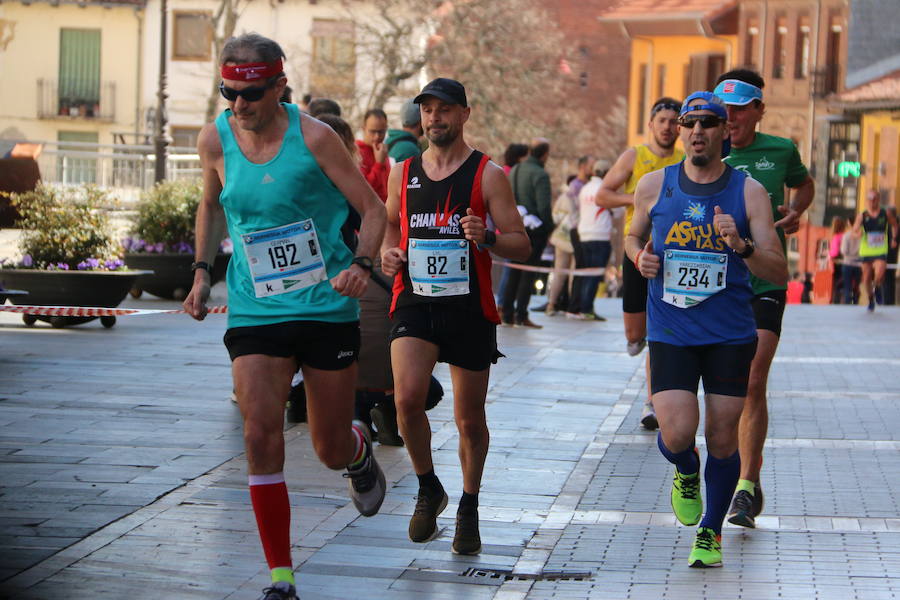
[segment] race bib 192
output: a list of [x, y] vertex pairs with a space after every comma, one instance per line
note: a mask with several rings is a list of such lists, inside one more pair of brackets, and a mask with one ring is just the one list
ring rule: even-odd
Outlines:
[[241, 237], [256, 296], [258, 298], [280, 294], [314, 285], [328, 278], [314, 225], [311, 219], [295, 223], [242, 235]]

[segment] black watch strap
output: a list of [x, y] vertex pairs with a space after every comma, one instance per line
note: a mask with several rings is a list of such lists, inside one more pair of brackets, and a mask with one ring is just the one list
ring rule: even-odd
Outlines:
[[484, 242], [479, 246], [483, 247], [490, 248], [494, 246], [497, 241], [497, 237], [494, 231], [486, 229], [484, 232]]
[[374, 269], [374, 265], [372, 259], [367, 256], [357, 256], [352, 259], [351, 264], [354, 264], [372, 273]]
[[752, 240], [748, 238], [742, 238], [745, 243], [745, 248], [742, 252], [738, 253], [738, 256], [743, 259], [749, 258], [753, 254], [755, 250], [755, 246]]
[[192, 262], [191, 269], [192, 273], [198, 269], [202, 269], [206, 271], [211, 274], [212, 267], [209, 263], [202, 261]]

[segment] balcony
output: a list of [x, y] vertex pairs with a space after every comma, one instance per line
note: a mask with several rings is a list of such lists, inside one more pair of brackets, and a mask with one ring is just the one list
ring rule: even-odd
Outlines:
[[812, 89], [812, 95], [817, 98], [823, 98], [840, 90], [840, 65], [836, 64], [829, 64], [825, 66], [815, 70], [812, 73], [813, 84]]
[[100, 82], [74, 79], [57, 80], [45, 79], [37, 79], [38, 119], [81, 119], [110, 122], [115, 120], [115, 82], [109, 81]]

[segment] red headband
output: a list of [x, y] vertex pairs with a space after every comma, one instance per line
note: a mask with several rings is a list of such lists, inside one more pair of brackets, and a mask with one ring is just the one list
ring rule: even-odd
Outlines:
[[221, 70], [221, 75], [223, 79], [249, 82], [272, 77], [280, 74], [283, 70], [283, 63], [281, 59], [276, 60], [278, 61], [266, 63], [261, 62], [236, 65], [222, 65]]

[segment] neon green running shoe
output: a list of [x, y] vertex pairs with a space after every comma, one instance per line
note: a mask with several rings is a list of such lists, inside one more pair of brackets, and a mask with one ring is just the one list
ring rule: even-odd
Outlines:
[[676, 467], [671, 492], [671, 505], [674, 513], [679, 522], [689, 526], [697, 524], [700, 520], [703, 512], [703, 505], [700, 493], [700, 480], [699, 473], [688, 475], [681, 474]]
[[721, 535], [717, 535], [712, 529], [704, 527], [700, 527], [695, 537], [690, 555], [688, 561], [690, 567], [695, 568], [714, 568], [722, 566], [721, 540]]

